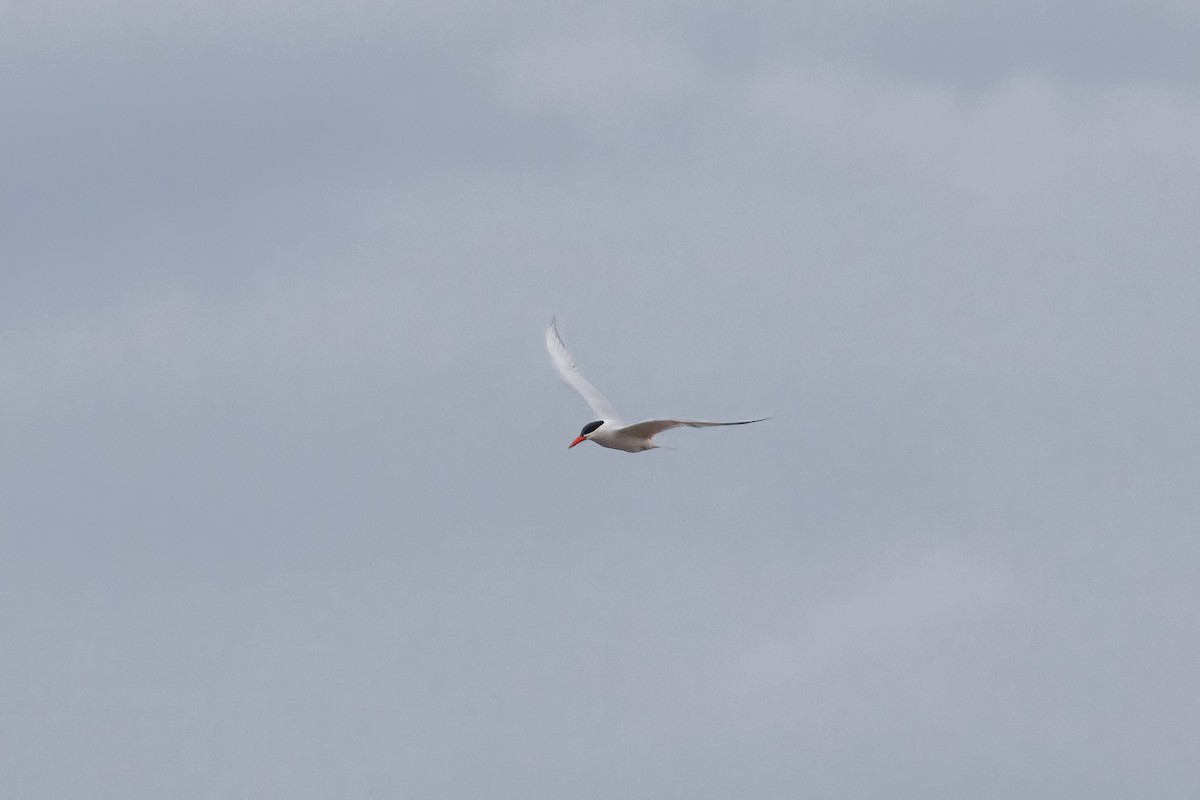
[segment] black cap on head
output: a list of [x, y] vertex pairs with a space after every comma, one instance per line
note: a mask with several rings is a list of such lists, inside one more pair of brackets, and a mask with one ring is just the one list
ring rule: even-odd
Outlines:
[[589, 423], [582, 428], [580, 436], [586, 436], [590, 434], [603, 424], [603, 421], [595, 421]]

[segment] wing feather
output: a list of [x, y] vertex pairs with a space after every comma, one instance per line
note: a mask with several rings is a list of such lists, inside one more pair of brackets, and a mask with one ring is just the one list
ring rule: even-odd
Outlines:
[[753, 420], [726, 422], [718, 422], [683, 420], [651, 420], [635, 423], [625, 427], [622, 432], [630, 435], [649, 439], [663, 431], [679, 427], [707, 427], [741, 425], [762, 421], [769, 418], [762, 418]]
[[576, 363], [559, 336], [556, 325], [556, 321], [553, 317], [546, 332], [546, 345], [553, 365], [563, 381], [580, 394], [599, 419], [615, 422], [619, 422], [620, 418], [610, 401], [583, 376]]

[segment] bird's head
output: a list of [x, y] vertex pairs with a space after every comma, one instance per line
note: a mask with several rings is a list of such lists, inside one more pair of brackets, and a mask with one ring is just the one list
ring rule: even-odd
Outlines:
[[568, 447], [569, 449], [588, 439], [604, 424], [603, 421], [595, 421], [589, 423], [583, 427], [580, 434]]

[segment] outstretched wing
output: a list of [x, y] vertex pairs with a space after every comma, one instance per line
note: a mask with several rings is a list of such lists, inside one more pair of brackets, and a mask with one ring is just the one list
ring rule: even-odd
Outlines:
[[580, 394], [594, 412], [598, 419], [619, 422], [619, 416], [609, 400], [583, 376], [574, 359], [566, 348], [559, 335], [556, 326], [556, 321], [553, 317], [546, 332], [546, 345], [553, 365], [562, 379]]
[[750, 424], [755, 422], [764, 421], [767, 417], [753, 420], [728, 422], [717, 422], [682, 420], [650, 420], [636, 423], [623, 428], [621, 432], [634, 436], [648, 439], [666, 430], [679, 427], [708, 427], [738, 425]]

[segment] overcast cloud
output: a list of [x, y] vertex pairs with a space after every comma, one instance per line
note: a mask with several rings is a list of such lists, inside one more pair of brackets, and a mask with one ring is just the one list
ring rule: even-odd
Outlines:
[[[0, 2], [0, 546], [0, 794], [16, 798], [798, 798], [1194, 798], [1200, 794], [1200, 24], [1195, 4], [879, 2], [582, 4], [109, 2]], [[569, 443], [591, 412], [551, 371], [541, 338], [552, 313], [582, 367], [628, 417], [773, 418], [746, 428], [667, 432], [673, 450], [632, 455]]]

